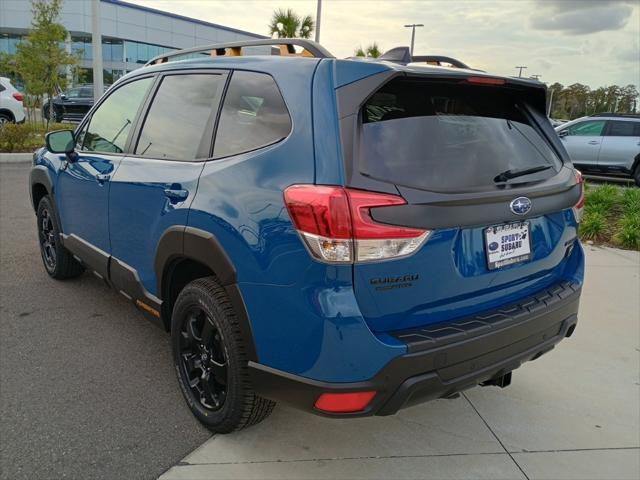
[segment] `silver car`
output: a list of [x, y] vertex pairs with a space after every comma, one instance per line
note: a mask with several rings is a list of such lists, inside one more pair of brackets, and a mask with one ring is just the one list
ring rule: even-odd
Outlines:
[[634, 178], [636, 185], [640, 186], [640, 115], [624, 114], [598, 114], [587, 117], [583, 117], [558, 126], [556, 130], [571, 158], [575, 166], [585, 171], [591, 171], [629, 175]]

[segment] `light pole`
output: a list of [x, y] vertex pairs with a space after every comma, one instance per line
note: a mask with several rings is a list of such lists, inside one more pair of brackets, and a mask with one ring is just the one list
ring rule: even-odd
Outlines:
[[103, 83], [102, 43], [100, 25], [100, 0], [92, 0], [92, 54], [93, 60], [92, 64], [93, 70], [93, 91], [94, 101], [97, 101], [101, 97], [104, 92]]
[[522, 75], [522, 71], [523, 69], [527, 69], [527, 66], [517, 66], [514, 68], [519, 69], [519, 73], [518, 77], [521, 77]]
[[320, 41], [320, 34], [321, 20], [322, 0], [317, 0], [316, 24], [315, 36], [315, 40], [318, 44]]
[[413, 56], [414, 48], [415, 35], [415, 31], [416, 27], [424, 27], [424, 25], [422, 24], [408, 24], [403, 26], [406, 28], [412, 28], [411, 43], [410, 51], [411, 55], [412, 56]]

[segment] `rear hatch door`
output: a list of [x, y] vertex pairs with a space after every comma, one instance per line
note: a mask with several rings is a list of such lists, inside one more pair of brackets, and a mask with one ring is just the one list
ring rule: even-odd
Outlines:
[[404, 198], [406, 204], [371, 209], [370, 214], [375, 222], [430, 230], [426, 242], [413, 255], [382, 261], [356, 263], [354, 267], [354, 285], [360, 308], [373, 331], [393, 331], [455, 319], [517, 300], [560, 280], [563, 274], [563, 263], [576, 237], [576, 224], [571, 208], [579, 200], [581, 187], [576, 184], [575, 173], [544, 115], [544, 91], [540, 87], [483, 76], [446, 75], [441, 76], [397, 75], [369, 94], [355, 116], [342, 118], [342, 132], [353, 136], [352, 159], [346, 154], [347, 186], [396, 194]]

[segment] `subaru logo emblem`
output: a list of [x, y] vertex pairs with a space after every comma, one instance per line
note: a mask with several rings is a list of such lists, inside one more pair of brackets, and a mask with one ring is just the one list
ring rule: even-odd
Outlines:
[[510, 203], [510, 208], [513, 213], [517, 215], [524, 215], [528, 213], [531, 209], [532, 203], [530, 199], [526, 197], [519, 197], [515, 199]]

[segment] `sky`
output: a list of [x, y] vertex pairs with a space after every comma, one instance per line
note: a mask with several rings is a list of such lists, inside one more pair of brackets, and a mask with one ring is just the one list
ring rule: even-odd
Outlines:
[[[436, 54], [456, 57], [471, 67], [499, 74], [517, 75], [516, 65], [527, 65], [522, 76], [541, 75], [540, 80], [549, 84], [557, 82], [567, 85], [579, 82], [594, 88], [615, 84], [622, 85], [633, 84], [640, 88], [640, 0], [389, 0], [385, 1], [345, 0], [323, 0], [320, 41], [334, 55], [341, 58], [353, 55], [356, 48], [376, 41], [382, 50], [410, 44], [411, 30], [402, 26], [409, 23], [423, 23], [424, 27], [416, 29], [415, 55]], [[316, 0], [126, 0], [134, 3], [253, 32], [268, 35], [267, 26], [275, 8], [291, 8], [300, 15], [316, 15]]]

